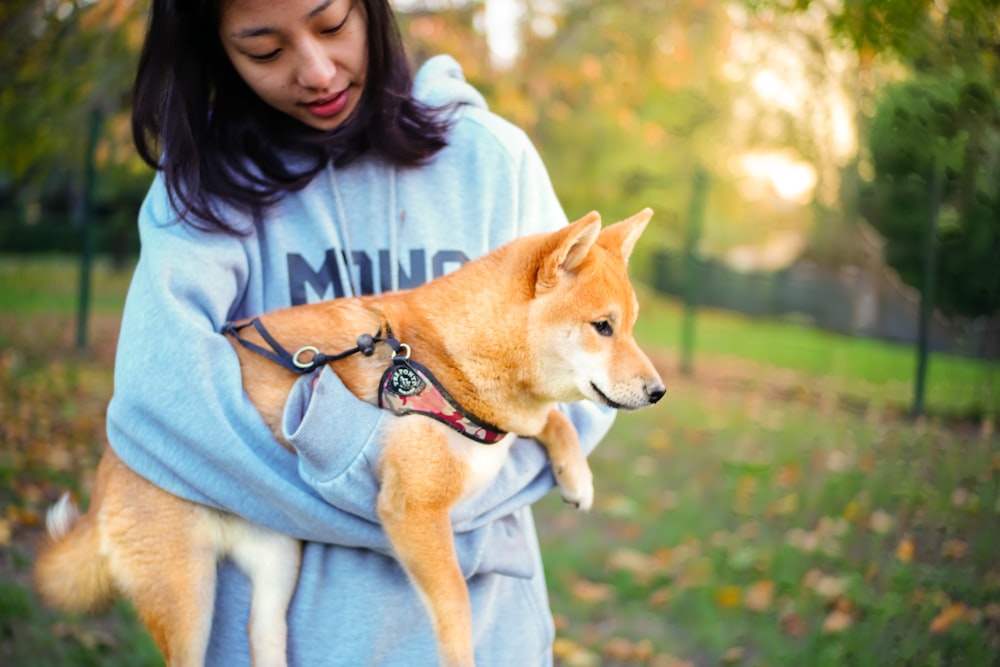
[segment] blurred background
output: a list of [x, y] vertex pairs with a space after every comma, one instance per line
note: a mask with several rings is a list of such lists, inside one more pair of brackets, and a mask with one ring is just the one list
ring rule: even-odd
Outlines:
[[[537, 508], [557, 626], [556, 662], [565, 665], [1000, 665], [1000, 353], [1000, 5], [994, 0], [396, 0], [401, 28], [415, 65], [437, 53], [451, 53], [496, 112], [523, 128], [535, 141], [571, 220], [595, 208], [610, 222], [650, 205], [657, 213], [631, 264], [643, 306], [638, 335], [662, 368], [670, 393], [657, 409], [623, 417], [593, 458], [600, 500], [591, 516], [581, 518], [546, 500]], [[127, 607], [96, 622], [52, 615], [37, 607], [26, 576], [44, 507], [66, 485], [86, 496], [102, 435], [118, 316], [138, 247], [135, 217], [152, 175], [132, 148], [129, 120], [130, 86], [147, 16], [144, 0], [3, 0], [0, 9], [0, 503], [7, 513], [0, 520], [0, 659], [15, 664], [157, 664]]]

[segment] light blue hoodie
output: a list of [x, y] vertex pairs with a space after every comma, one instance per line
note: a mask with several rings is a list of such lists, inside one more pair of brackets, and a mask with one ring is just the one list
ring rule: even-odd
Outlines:
[[[313, 390], [310, 377], [298, 382], [285, 407], [284, 430], [298, 457], [278, 445], [243, 391], [237, 357], [220, 330], [224, 323], [297, 303], [414, 286], [446, 272], [518, 236], [556, 228], [567, 223], [542, 162], [525, 133], [490, 112], [450, 57], [430, 59], [415, 78], [415, 96], [432, 106], [460, 102], [447, 147], [421, 168], [397, 169], [370, 155], [342, 168], [327, 167], [305, 189], [285, 196], [256, 227], [243, 215], [229, 213], [255, 230], [248, 236], [207, 234], [178, 223], [160, 175], [155, 179], [139, 216], [142, 250], [124, 312], [115, 370], [115, 393], [107, 412], [109, 442], [122, 460], [140, 474], [178, 496], [221, 509], [306, 541], [298, 587], [289, 612], [289, 665], [314, 667], [323, 665], [412, 667], [435, 664], [437, 653], [426, 612], [396, 560], [374, 512], [377, 485], [372, 471], [379, 445], [371, 437], [383, 412], [353, 397], [327, 367]], [[550, 664], [553, 627], [530, 505], [554, 486], [545, 455], [537, 442], [521, 439], [495, 483], [456, 507], [452, 515], [459, 558], [472, 595], [477, 665], [525, 667]], [[250, 594], [249, 582], [230, 562], [221, 563], [208, 665], [223, 667], [250, 665], [246, 632]], [[605, 434], [614, 415], [590, 403], [566, 406], [588, 453]]]

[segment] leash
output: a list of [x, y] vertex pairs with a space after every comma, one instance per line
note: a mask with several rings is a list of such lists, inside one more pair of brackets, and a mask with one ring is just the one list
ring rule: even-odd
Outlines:
[[[337, 354], [329, 355], [321, 352], [314, 346], [304, 346], [292, 353], [285, 349], [267, 330], [258, 317], [239, 325], [229, 322], [223, 326], [221, 333], [232, 335], [243, 347], [267, 358], [296, 374], [306, 374], [326, 364], [343, 359], [357, 353], [361, 353], [365, 356], [371, 356], [374, 352], [375, 343], [383, 342], [391, 346], [398, 356], [405, 349], [405, 356], [409, 358], [409, 347], [401, 343], [391, 336], [382, 337], [378, 335], [362, 334], [358, 337], [356, 347]], [[251, 325], [271, 348], [268, 349], [241, 337], [239, 332]]]
[[[381, 329], [376, 335], [360, 334], [355, 347], [333, 355], [323, 353], [317, 347], [309, 345], [301, 347], [293, 353], [284, 348], [267, 330], [258, 317], [242, 324], [226, 323], [220, 332], [233, 336], [244, 348], [261, 355], [296, 374], [306, 374], [324, 365], [359, 353], [371, 357], [376, 343], [385, 343], [393, 349], [392, 363], [379, 382], [378, 407], [398, 415], [419, 414], [430, 417], [449, 426], [463, 435], [483, 444], [495, 444], [506, 436], [506, 432], [468, 412], [448, 393], [428, 368], [410, 359], [410, 347], [389, 334], [381, 336]], [[269, 349], [240, 337], [241, 330], [252, 326], [271, 348]]]

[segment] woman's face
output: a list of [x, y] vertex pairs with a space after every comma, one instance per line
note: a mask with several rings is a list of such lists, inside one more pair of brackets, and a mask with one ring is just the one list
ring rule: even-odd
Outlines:
[[222, 0], [220, 8], [220, 40], [229, 59], [246, 84], [267, 104], [317, 130], [332, 130], [344, 122], [359, 102], [364, 87], [367, 70], [367, 20], [361, 0]]

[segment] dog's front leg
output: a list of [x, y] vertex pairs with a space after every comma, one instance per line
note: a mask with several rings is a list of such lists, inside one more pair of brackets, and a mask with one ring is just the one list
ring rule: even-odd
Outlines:
[[545, 427], [536, 438], [546, 449], [552, 465], [554, 475], [564, 502], [574, 506], [583, 511], [589, 511], [592, 505], [594, 496], [593, 475], [588, 463], [581, 449], [575, 428], [568, 418], [560, 411], [553, 409], [549, 414]]
[[378, 499], [378, 513], [398, 558], [420, 595], [429, 612], [442, 663], [447, 667], [474, 667], [471, 608], [467, 586], [458, 563], [449, 511], [462, 493], [466, 469], [449, 450], [439, 426], [417, 417], [404, 417], [396, 423], [408, 422], [405, 431], [397, 427], [389, 437], [380, 464], [381, 488]]

